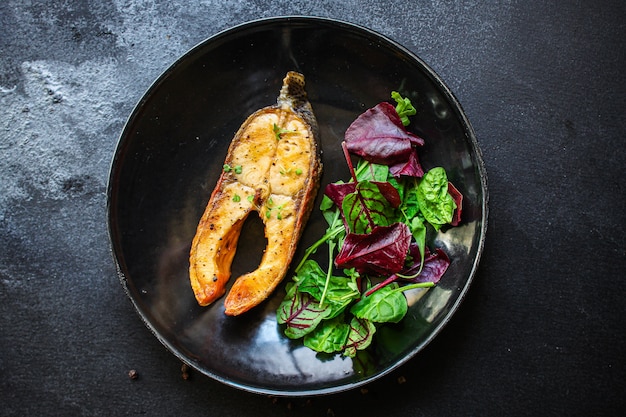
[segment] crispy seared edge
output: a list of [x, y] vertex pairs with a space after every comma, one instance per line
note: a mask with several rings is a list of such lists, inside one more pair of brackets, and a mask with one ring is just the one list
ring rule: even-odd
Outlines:
[[[235, 252], [241, 229], [247, 217], [253, 209], [259, 198], [257, 191], [253, 189], [255, 194], [255, 202], [249, 202], [243, 198], [236, 206], [243, 208], [232, 211], [229, 216], [220, 215], [227, 205], [234, 203], [225, 192], [225, 188], [229, 185], [238, 183], [235, 174], [231, 171], [222, 170], [220, 176], [207, 204], [197, 227], [191, 246], [189, 260], [189, 275], [191, 286], [198, 304], [206, 307], [225, 293], [227, 283], [231, 274], [231, 265]], [[249, 116], [239, 128], [229, 146], [224, 164], [230, 164], [237, 149], [244, 138], [243, 134], [257, 117], [274, 109], [273, 106], [260, 109]], [[218, 226], [228, 228], [225, 235], [221, 234]], [[229, 228], [228, 221], [232, 215], [236, 219]], [[229, 249], [222, 253], [222, 247]]]

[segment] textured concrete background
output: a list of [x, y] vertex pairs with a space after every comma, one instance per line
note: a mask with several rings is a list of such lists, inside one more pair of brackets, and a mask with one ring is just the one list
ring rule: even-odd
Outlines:
[[[626, 7], [623, 1], [499, 1], [298, 1], [216, 1], [162, 2], [138, 0], [100, 1], [41, 1], [3, 0], [0, 4], [0, 380], [0, 415], [219, 415], [223, 416], [296, 415], [324, 416], [513, 415], [619, 415], [624, 409], [626, 343], [623, 329], [626, 256], [626, 196], [623, 178], [626, 124]], [[369, 388], [368, 393], [354, 392], [324, 398], [277, 401], [235, 390], [196, 374], [183, 381], [179, 363], [144, 327], [118, 283], [106, 233], [106, 184], [110, 162], [124, 122], [147, 87], [183, 53], [212, 34], [253, 18], [293, 14], [332, 17], [367, 26], [392, 38], [418, 54], [448, 83], [463, 105], [477, 133], [490, 177], [491, 208], [489, 238], [477, 280], [458, 315], [421, 356]], [[129, 380], [128, 370], [138, 369], [139, 379]]]

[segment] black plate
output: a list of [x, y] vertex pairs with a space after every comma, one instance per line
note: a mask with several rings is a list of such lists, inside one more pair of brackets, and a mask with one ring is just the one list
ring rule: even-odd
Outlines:
[[[483, 161], [472, 129], [459, 104], [439, 77], [421, 60], [402, 46], [368, 29], [341, 22], [317, 18], [290, 17], [266, 19], [247, 23], [217, 34], [186, 53], [155, 82], [134, 109], [121, 136], [113, 159], [108, 189], [109, 232], [122, 284], [143, 320], [161, 342], [181, 360], [212, 378], [248, 391], [266, 394], [304, 396], [342, 391], [365, 384], [391, 371], [413, 357], [440, 331], [458, 307], [475, 273], [484, 242], [487, 214], [487, 191]], [[219, 175], [228, 146], [236, 130], [251, 112], [274, 103], [286, 71], [298, 70], [306, 76], [308, 94], [320, 125], [324, 165], [323, 184], [350, 178], [339, 146], [346, 128], [364, 110], [390, 98], [390, 91], [397, 90], [411, 98], [418, 112], [410, 127], [428, 141], [421, 151], [423, 167], [443, 166], [465, 197], [463, 225], [435, 235], [430, 245], [444, 247], [453, 262], [438, 286], [412, 301], [406, 320], [377, 333], [376, 343], [356, 360], [338, 356], [319, 355], [284, 337], [275, 320], [275, 311], [284, 294], [284, 283], [267, 302], [238, 318], [225, 317], [221, 301], [207, 308], [197, 306], [188, 279], [188, 251], [199, 219]], [[266, 243], [258, 218], [247, 221], [233, 266], [233, 276], [255, 269]], [[295, 259], [300, 259], [303, 249], [322, 235], [327, 225], [316, 208], [307, 226]]]

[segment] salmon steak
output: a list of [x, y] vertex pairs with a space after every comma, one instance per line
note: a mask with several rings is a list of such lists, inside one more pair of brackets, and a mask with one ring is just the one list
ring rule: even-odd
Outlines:
[[231, 275], [231, 267], [243, 225], [248, 215], [255, 211], [263, 222], [267, 244], [257, 269], [236, 278], [224, 301], [225, 313], [231, 316], [239, 315], [258, 305], [269, 296], [285, 276], [314, 203], [322, 168], [318, 146], [318, 126], [305, 90], [304, 76], [296, 72], [288, 72], [284, 79], [276, 104], [258, 110], [247, 118], [236, 133], [228, 149], [221, 174], [200, 220], [191, 246], [189, 272], [191, 286], [197, 301], [201, 306], [207, 306], [224, 295]]

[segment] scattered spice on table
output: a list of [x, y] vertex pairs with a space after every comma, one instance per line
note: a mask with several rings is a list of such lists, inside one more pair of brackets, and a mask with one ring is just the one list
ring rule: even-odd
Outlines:
[[188, 380], [190, 376], [190, 369], [188, 365], [184, 363], [181, 366], [181, 371], [182, 377], [184, 380]]

